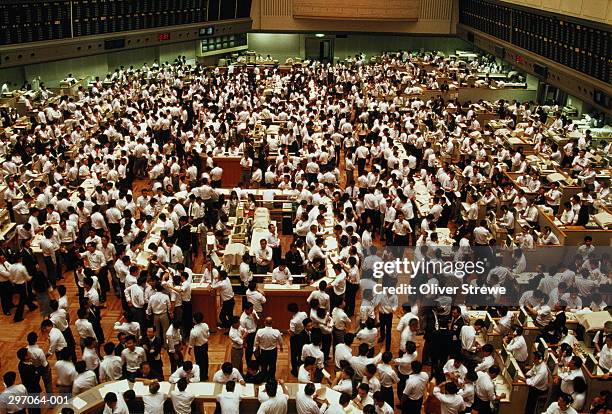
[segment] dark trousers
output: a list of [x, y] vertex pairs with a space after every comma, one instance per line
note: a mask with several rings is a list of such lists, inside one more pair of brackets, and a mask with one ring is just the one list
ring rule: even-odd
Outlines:
[[9, 314], [11, 309], [13, 305], [12, 300], [12, 295], [13, 289], [12, 285], [10, 281], [0, 282], [0, 300], [3, 313]]
[[[32, 310], [35, 308], [30, 296], [28, 294], [27, 282], [26, 283], [13, 285], [13, 293], [20, 295], [18, 300], [19, 300], [14, 318], [15, 322], [23, 320], [23, 316], [25, 305], [27, 304], [29, 309]], [[9, 290], [9, 295], [11, 294], [11, 290]], [[3, 307], [4, 305], [4, 299], [3, 301]]]
[[50, 256], [43, 256], [44, 262], [46, 269], [46, 275], [51, 286], [55, 289], [56, 285], [57, 275], [57, 265], [52, 259]]
[[201, 346], [194, 346], [194, 356], [196, 363], [200, 369], [200, 373], [201, 381], [207, 381], [208, 377], [209, 362], [208, 349], [208, 343]]
[[393, 313], [383, 313], [379, 313], [380, 331], [380, 337], [385, 339], [385, 350], [390, 352], [391, 346], [391, 333], [392, 329]]
[[334, 327], [332, 330], [332, 345], [335, 350], [335, 346], [340, 343], [344, 343], [344, 339], [346, 331], [345, 330], [341, 330]]
[[397, 395], [400, 400], [402, 397], [406, 382], [408, 378], [408, 375], [404, 375], [398, 372], [399, 381], [397, 387]]
[[68, 328], [63, 331], [61, 331], [63, 336], [67, 343], [67, 348], [71, 350], [73, 361], [76, 361], [76, 343], [72, 332], [69, 326]]
[[176, 371], [176, 369], [180, 366], [182, 366], [183, 360], [183, 356], [179, 349], [175, 349], [174, 352], [168, 352], [168, 357], [170, 361], [171, 369], [172, 372]]
[[416, 414], [421, 413], [421, 409], [423, 401], [423, 397], [417, 400], [412, 400], [408, 398], [406, 398], [404, 402], [402, 404], [401, 413], [404, 414]]
[[389, 404], [392, 408], [395, 408], [394, 403], [394, 398], [393, 387], [382, 387], [381, 385], [380, 391], [382, 395], [383, 400]]
[[223, 301], [219, 316], [220, 324], [223, 328], [227, 328], [231, 327], [231, 320], [233, 316], [233, 312], [235, 303], [234, 297], [226, 301]]
[[99, 271], [97, 275], [100, 286], [100, 301], [105, 302], [107, 293], [110, 291], [110, 285], [108, 277], [108, 268], [104, 265]]
[[[253, 333], [248, 333], [245, 339], [246, 343], [245, 356], [247, 365], [253, 358], [253, 350], [256, 333], [257, 332], [251, 332]], [[300, 357], [301, 355], [301, 349], [300, 351]]]
[[181, 322], [182, 326], [182, 332], [186, 333], [190, 332], [193, 325], [193, 312], [192, 303], [189, 301], [182, 301], [182, 309], [183, 309]]
[[332, 342], [332, 335], [323, 333], [322, 336], [322, 342], [321, 349], [323, 353], [326, 362], [329, 358]]
[[277, 359], [277, 355], [278, 353], [276, 348], [271, 350], [261, 350], [259, 359], [261, 370], [267, 374], [267, 379], [273, 379], [275, 378]]
[[302, 346], [301, 341], [299, 336], [294, 335], [290, 337], [290, 357], [291, 371], [292, 375], [297, 376], [299, 367], [301, 363], [301, 354]]
[[537, 404], [538, 399], [548, 393], [548, 390], [542, 391], [530, 385], [525, 408], [525, 414], [533, 414], [536, 412]]
[[330, 298], [330, 313], [342, 300], [343, 302], [346, 293], [341, 295], [337, 295], [333, 289], [329, 292]]
[[[133, 320], [139, 323], [140, 327], [141, 335], [142, 339], [146, 337], [147, 322], [146, 321], [146, 312], [144, 308], [140, 308], [132, 307], [130, 310], [133, 317]], [[188, 332], [184, 335], [187, 335], [189, 331], [186, 331]]]
[[478, 414], [492, 414], [493, 412], [491, 408], [491, 404], [490, 401], [485, 401], [481, 400], [478, 396], [475, 396], [474, 399], [473, 410], [479, 411], [478, 412]]
[[356, 296], [359, 290], [359, 284], [356, 284], [347, 282], [346, 286], [345, 303], [345, 310], [346, 314], [350, 317], [354, 316], [355, 308]]
[[366, 162], [367, 162], [366, 158], [357, 158], [356, 162], [358, 169], [358, 175], [362, 176], [365, 170]]

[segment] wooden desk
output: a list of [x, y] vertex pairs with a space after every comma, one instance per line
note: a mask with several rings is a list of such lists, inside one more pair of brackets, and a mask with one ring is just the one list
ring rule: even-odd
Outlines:
[[[101, 384], [69, 400], [68, 404], [56, 407], [53, 412], [60, 414], [62, 407], [70, 407], [78, 414], [98, 414], [103, 412], [104, 402], [101, 391], [109, 386], [118, 388], [110, 390], [116, 393], [124, 392], [133, 388], [137, 393], [136, 400], [141, 400], [143, 396], [136, 390], [142, 387], [126, 381], [116, 381]], [[216, 404], [218, 395], [224, 391], [224, 384], [203, 382], [194, 384], [197, 389], [190, 392], [196, 396], [192, 405], [193, 413], [200, 414], [204, 413], [203, 404]], [[258, 395], [260, 391], [260, 385], [247, 384], [248, 387], [244, 389], [237, 384], [236, 391], [241, 393], [240, 412], [249, 413], [255, 413], [259, 407]], [[289, 397], [287, 414], [293, 414], [297, 413], [295, 402], [296, 394], [305, 384], [291, 383], [285, 383]], [[322, 387], [326, 389], [324, 397], [331, 401], [337, 401], [341, 394], [317, 383], [316, 387]], [[160, 383], [170, 394], [176, 385], [165, 382]], [[363, 413], [355, 406], [351, 404], [352, 414], [359, 414]], [[74, 401], [82, 402], [84, 406], [73, 405]], [[283, 392], [280, 388], [277, 392]], [[190, 384], [187, 389], [189, 391]]]
[[218, 166], [223, 169], [222, 182], [222, 186], [230, 188], [236, 187], [239, 183], [242, 169], [240, 165], [240, 161], [241, 157], [237, 156], [217, 156], [212, 158]]
[[263, 290], [267, 301], [264, 305], [261, 318], [272, 317], [274, 322], [274, 327], [282, 331], [288, 331], [291, 315], [287, 309], [288, 304], [295, 302], [302, 311], [307, 311], [306, 304], [306, 300], [310, 294], [315, 289], [307, 285], [296, 285], [286, 286], [278, 285], [262, 284], [258, 287]]
[[215, 290], [211, 288], [198, 287], [192, 289], [191, 293], [192, 297], [192, 304], [193, 312], [201, 312], [204, 316], [204, 322], [207, 323], [211, 332], [216, 332], [218, 323], [218, 299]]

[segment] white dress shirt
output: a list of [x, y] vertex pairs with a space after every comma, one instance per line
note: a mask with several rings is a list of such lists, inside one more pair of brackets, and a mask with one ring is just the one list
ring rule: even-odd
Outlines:
[[412, 374], [408, 377], [403, 393], [405, 395], [411, 400], [416, 401], [423, 397], [424, 393], [426, 389], [429, 378], [428, 374], [424, 372], [420, 372], [419, 374]]
[[195, 398], [193, 395], [186, 391], [180, 391], [176, 389], [170, 392], [170, 398], [172, 402], [174, 410], [176, 414], [190, 414], [192, 411], [191, 404]]
[[278, 347], [282, 347], [282, 336], [281, 332], [277, 329], [270, 327], [265, 327], [257, 331], [255, 338], [254, 345], [254, 349], [269, 350], [275, 349]]
[[229, 392], [225, 389], [221, 394], [217, 396], [217, 400], [219, 403], [221, 411], [221, 414], [235, 414], [239, 413], [239, 408], [241, 397], [239, 393], [235, 392]]

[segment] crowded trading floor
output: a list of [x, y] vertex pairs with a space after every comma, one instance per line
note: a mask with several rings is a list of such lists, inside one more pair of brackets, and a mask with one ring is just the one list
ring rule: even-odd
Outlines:
[[[612, 369], [611, 262], [610, 141], [597, 139], [589, 128], [573, 120], [558, 105], [498, 99], [472, 101], [461, 96], [477, 87], [493, 97], [499, 89], [519, 87], [468, 74], [496, 72], [494, 61], [483, 55], [445, 57], [441, 54], [398, 52], [367, 58], [361, 54], [334, 65], [310, 62], [281, 65], [201, 66], [184, 60], [118, 69], [103, 79], [69, 79], [76, 86], [58, 93], [46, 92], [29, 104], [25, 114], [3, 109], [0, 148], [2, 183], [0, 278], [3, 392], [0, 397], [0, 412], [115, 413], [309, 413], [478, 413], [609, 413], [612, 408], [610, 373]], [[59, 398], [53, 406], [37, 408], [13, 397], [45, 393]], [[403, 261], [420, 266], [386, 266]]]

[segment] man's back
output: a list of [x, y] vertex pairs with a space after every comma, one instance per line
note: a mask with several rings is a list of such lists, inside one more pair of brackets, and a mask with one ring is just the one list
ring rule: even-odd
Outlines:
[[268, 400], [261, 404], [257, 414], [286, 414], [288, 405], [288, 396], [285, 394], [277, 394], [276, 396]]

